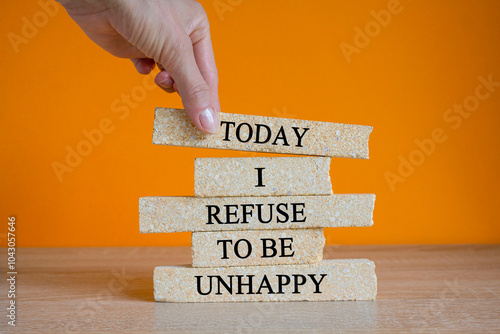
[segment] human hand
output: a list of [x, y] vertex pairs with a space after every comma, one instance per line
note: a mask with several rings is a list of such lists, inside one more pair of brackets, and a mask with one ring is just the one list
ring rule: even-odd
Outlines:
[[213, 53], [208, 20], [203, 8], [198, 2], [191, 0], [59, 0], [73, 19], [93, 41], [114, 56], [131, 59], [140, 74], [149, 74], [157, 63], [161, 71], [155, 77], [155, 83], [168, 93], [177, 91], [181, 97], [184, 108], [197, 128], [206, 133], [218, 132], [219, 122], [217, 114], [220, 110], [218, 94], [218, 76]]

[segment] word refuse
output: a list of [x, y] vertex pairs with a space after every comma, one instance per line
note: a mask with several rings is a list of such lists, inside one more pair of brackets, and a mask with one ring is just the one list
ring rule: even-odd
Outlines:
[[256, 197], [144, 197], [139, 200], [140, 231], [144, 233], [175, 232], [194, 231], [192, 232], [211, 231], [266, 229], [284, 229], [328, 227], [370, 226], [373, 224], [373, 215], [375, 195], [371, 194], [335, 194], [328, 196], [290, 196]]
[[[272, 203], [266, 204], [259, 203], [255, 204], [242, 204], [238, 205], [232, 204], [223, 205], [222, 208], [216, 205], [206, 205], [208, 215], [207, 224], [212, 224], [216, 223], [221, 224], [249, 224], [249, 218], [256, 217], [258, 222], [265, 224], [272, 222], [281, 223], [285, 223], [289, 222], [293, 223], [302, 222], [306, 222], [307, 218], [304, 213], [305, 203], [277, 203], [276, 205]], [[222, 216], [220, 211], [224, 211], [225, 214]]]

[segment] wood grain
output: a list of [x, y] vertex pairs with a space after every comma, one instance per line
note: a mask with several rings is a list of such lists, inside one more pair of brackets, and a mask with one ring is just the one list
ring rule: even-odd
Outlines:
[[[367, 258], [375, 261], [378, 280], [378, 296], [375, 302], [322, 302], [175, 304], [154, 302], [152, 283], [153, 268], [158, 265], [186, 264], [190, 262], [190, 248], [18, 248], [18, 293], [16, 302], [18, 306], [18, 321], [15, 331], [5, 323], [6, 289], [5, 279], [1, 284], [2, 313], [0, 332], [39, 333], [98, 333], [109, 332], [130, 333], [134, 332], [149, 333], [163, 332], [182, 333], [237, 333], [258, 332], [291, 333], [299, 332], [340, 333], [365, 331], [382, 333], [395, 332], [444, 332], [500, 331], [500, 245], [448, 245], [438, 246], [326, 246], [324, 258]], [[6, 250], [2, 249], [1, 262], [6, 263]]]

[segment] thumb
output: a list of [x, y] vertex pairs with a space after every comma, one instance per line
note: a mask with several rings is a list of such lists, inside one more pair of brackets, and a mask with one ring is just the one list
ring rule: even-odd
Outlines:
[[214, 101], [212, 101], [212, 95], [209, 86], [203, 77], [197, 64], [195, 58], [192, 45], [190, 40], [183, 43], [182, 47], [175, 48], [174, 54], [166, 58], [171, 61], [161, 62], [164, 67], [170, 74], [175, 82], [177, 90], [182, 99], [183, 106], [186, 112], [195, 126], [201, 131], [205, 133], [212, 134], [217, 132], [219, 128], [219, 122]]

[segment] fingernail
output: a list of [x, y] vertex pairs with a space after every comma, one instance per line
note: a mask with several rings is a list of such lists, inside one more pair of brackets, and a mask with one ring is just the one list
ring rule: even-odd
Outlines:
[[171, 82], [170, 78], [166, 78], [168, 79], [165, 79], [161, 81], [156, 81], [156, 84], [161, 87], [167, 88], [171, 88], [172, 85]]
[[161, 81], [155, 83], [157, 84], [157, 85], [161, 87], [165, 87], [165, 84], [164, 84], [166, 80]]
[[212, 108], [208, 108], [206, 109], [205, 109], [200, 113], [199, 118], [201, 125], [207, 132], [213, 134], [218, 132], [219, 128], [219, 120]]

